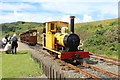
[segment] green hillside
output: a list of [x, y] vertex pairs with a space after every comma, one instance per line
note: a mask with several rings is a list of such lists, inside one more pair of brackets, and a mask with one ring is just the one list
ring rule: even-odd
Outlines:
[[36, 27], [39, 31], [39, 27], [40, 29], [43, 24], [41, 23], [29, 22], [17, 21], [19, 22], [7, 23], [0, 24], [1, 27], [2, 25], [2, 34], [3, 36], [8, 34], [11, 35], [14, 33], [18, 33], [16, 34], [19, 35], [19, 33], [24, 32], [31, 29], [36, 29]]
[[87, 51], [90, 51], [92, 53], [103, 55], [114, 58], [118, 58], [118, 20], [116, 19], [111, 19], [109, 20], [105, 20], [93, 22], [83, 23], [79, 23], [75, 25], [75, 30], [76, 32], [80, 37], [81, 38], [83, 45], [84, 43], [83, 48], [84, 49]]

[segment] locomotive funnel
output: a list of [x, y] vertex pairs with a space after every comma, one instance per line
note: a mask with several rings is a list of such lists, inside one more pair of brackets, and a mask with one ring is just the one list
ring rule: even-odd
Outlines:
[[74, 20], [75, 16], [70, 16], [70, 33], [74, 33]]

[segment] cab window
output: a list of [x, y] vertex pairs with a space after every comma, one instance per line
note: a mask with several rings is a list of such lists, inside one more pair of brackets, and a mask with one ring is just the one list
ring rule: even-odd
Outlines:
[[51, 23], [51, 30], [54, 30], [54, 25], [55, 24]]

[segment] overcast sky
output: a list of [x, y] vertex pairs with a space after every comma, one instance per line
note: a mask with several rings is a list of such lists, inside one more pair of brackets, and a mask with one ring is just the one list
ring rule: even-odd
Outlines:
[[120, 0], [1, 0], [0, 5], [0, 23], [13, 22], [19, 21], [34, 22], [41, 22], [54, 21], [58, 20], [62, 21], [69, 22], [69, 16], [76, 16], [75, 22], [78, 23], [94, 21], [109, 19], [117, 18], [118, 16], [118, 1]]

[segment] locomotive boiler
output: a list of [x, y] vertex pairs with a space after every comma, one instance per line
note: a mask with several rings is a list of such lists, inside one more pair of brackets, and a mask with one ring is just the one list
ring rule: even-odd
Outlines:
[[43, 49], [45, 49], [51, 53], [53, 55], [55, 55], [55, 57], [65, 60], [73, 60], [71, 61], [78, 60], [76, 61], [80, 60], [83, 60], [85, 58], [89, 58], [89, 52], [81, 51], [78, 49], [78, 47], [80, 43], [80, 39], [78, 35], [74, 33], [74, 18], [75, 18], [74, 16], [70, 16], [70, 26], [69, 23], [60, 21], [56, 21], [48, 22], [44, 23], [44, 26], [42, 36], [42, 45]]

